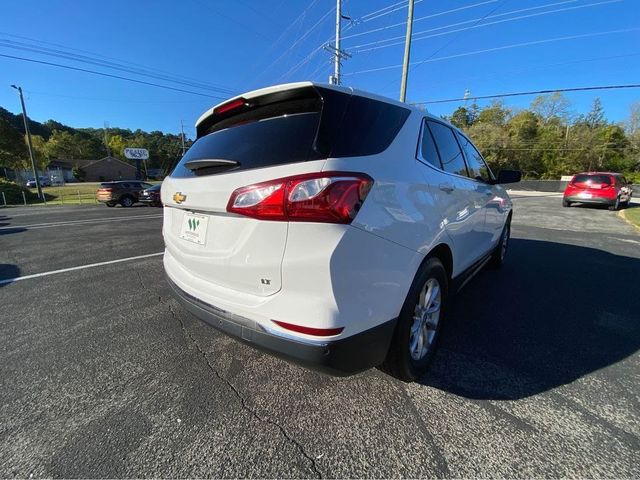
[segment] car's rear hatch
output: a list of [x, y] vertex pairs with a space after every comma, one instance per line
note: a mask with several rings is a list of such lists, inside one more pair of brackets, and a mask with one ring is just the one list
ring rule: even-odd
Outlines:
[[96, 199], [99, 201], [110, 201], [114, 197], [114, 193], [117, 188], [117, 184], [110, 182], [105, 183], [101, 183], [99, 187], [96, 192]]
[[[313, 149], [320, 121], [322, 100], [314, 89], [302, 88], [284, 92], [248, 97], [229, 102], [203, 116], [197, 125], [198, 139], [163, 184], [162, 192], [165, 209], [164, 235], [167, 249], [181, 268], [205, 282], [236, 291], [262, 296], [274, 295], [281, 287], [281, 265], [287, 238], [288, 222], [264, 221], [227, 213], [226, 209], [232, 192], [238, 188], [294, 174], [320, 171], [324, 163], [323, 156]], [[200, 165], [189, 163], [200, 161]]]
[[[284, 221], [259, 220], [228, 212], [227, 207], [233, 192], [239, 188], [301, 174], [320, 172], [341, 136], [340, 124], [348, 113], [352, 96], [350, 90], [328, 89], [307, 84], [257, 91], [231, 100], [212, 109], [200, 118], [197, 124], [197, 140], [162, 185], [161, 196], [165, 206], [163, 231], [167, 250], [173, 265], [184, 272], [184, 277], [195, 276], [201, 289], [203, 285], [266, 297], [279, 291], [281, 287], [281, 266], [287, 241], [288, 223]], [[350, 148], [359, 146], [361, 142], [372, 143], [365, 133], [354, 141], [348, 138]], [[402, 112], [399, 129], [409, 113]], [[374, 109], [369, 109], [384, 121], [388, 120]], [[388, 145], [398, 130], [389, 133]]]

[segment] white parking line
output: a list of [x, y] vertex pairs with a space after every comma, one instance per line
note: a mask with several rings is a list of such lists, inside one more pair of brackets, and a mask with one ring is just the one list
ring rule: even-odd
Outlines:
[[136, 256], [101, 262], [90, 264], [67, 268], [23, 276], [8, 279], [0, 280], [0, 285], [12, 283], [19, 281], [52, 275], [67, 272], [80, 270], [102, 266], [119, 263], [142, 259], [163, 255], [163, 252], [149, 254]]
[[108, 217], [89, 219], [64, 221], [24, 225], [15, 225], [0, 227], [0, 231], [4, 230], [23, 229], [32, 229], [47, 228], [61, 226], [68, 226], [98, 223], [107, 223], [115, 221], [121, 221], [137, 219], [152, 218], [161, 218], [163, 214], [156, 214], [152, 215], [135, 215], [119, 217]]

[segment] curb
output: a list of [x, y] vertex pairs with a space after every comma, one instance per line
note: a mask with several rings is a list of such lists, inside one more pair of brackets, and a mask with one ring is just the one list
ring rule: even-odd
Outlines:
[[626, 223], [630, 225], [634, 228], [640, 233], [640, 226], [637, 225], [627, 218], [624, 210], [620, 210], [618, 213], [618, 216], [623, 219]]

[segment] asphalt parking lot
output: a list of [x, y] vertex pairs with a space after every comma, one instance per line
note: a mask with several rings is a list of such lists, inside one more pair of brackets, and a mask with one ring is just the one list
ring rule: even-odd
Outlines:
[[[629, 477], [640, 478], [640, 233], [607, 209], [561, 207], [559, 197], [514, 196], [513, 236], [507, 265], [500, 271], [483, 271], [458, 295], [430, 373], [420, 383], [404, 384], [375, 369], [349, 378], [332, 378], [291, 365], [231, 340], [190, 316], [172, 299], [161, 266], [161, 210], [144, 207], [127, 209], [98, 207], [16, 208], [0, 210], [0, 477]], [[41, 276], [37, 274], [95, 264], [100, 265]]]

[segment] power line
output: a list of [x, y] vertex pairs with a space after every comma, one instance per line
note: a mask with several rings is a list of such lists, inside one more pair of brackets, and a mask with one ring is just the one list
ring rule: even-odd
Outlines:
[[1, 57], [22, 61], [50, 66], [92, 74], [112, 78], [118, 79], [140, 84], [162, 88], [174, 91], [223, 100], [226, 98], [182, 89], [164, 85], [153, 83], [112, 74], [90, 70], [82, 68], [50, 62], [22, 57], [3, 54], [0, 54]]
[[360, 19], [364, 20], [366, 18], [381, 12], [392, 8], [402, 4], [406, 5], [408, 2], [408, 0], [401, 0], [401, 1], [386, 7], [384, 7], [380, 9], [373, 12], [371, 12], [360, 17]]
[[[516, 13], [544, 8], [569, 3], [574, 3], [580, 0], [565, 0], [561, 1], [539, 6], [515, 10], [507, 12], [501, 14], [491, 15], [453, 23], [417, 32], [413, 35], [423, 34], [446, 29], [458, 26], [476, 22], [482, 19], [487, 19], [496, 18]], [[354, 46], [353, 48], [357, 48], [364, 47], [380, 43], [403, 39], [403, 36], [398, 36]], [[430, 16], [419, 17], [416, 21], [423, 19], [429, 18]], [[392, 26], [394, 26], [406, 24], [406, 22], [398, 24]], [[483, 4], [474, 4], [469, 7], [478, 5], [478, 6]]]
[[265, 55], [267, 55], [274, 49], [276, 45], [280, 43], [280, 42], [296, 24], [305, 18], [307, 13], [319, 0], [313, 0], [298, 16], [294, 21], [289, 24], [289, 25], [270, 46], [268, 50], [266, 51]]
[[170, 76], [160, 74], [148, 73], [144, 70], [129, 67], [123, 64], [106, 61], [84, 55], [80, 55], [70, 52], [31, 45], [20, 42], [0, 39], [0, 45], [9, 48], [70, 60], [76, 62], [103, 67], [132, 74], [164, 81], [177, 84], [216, 92], [228, 95], [233, 95], [234, 91], [194, 81], [183, 81]]
[[[640, 28], [631, 28], [627, 29], [623, 29], [585, 34], [560, 37], [512, 44], [485, 49], [466, 52], [440, 57], [428, 57], [424, 60], [411, 63], [417, 67], [425, 63], [434, 62], [486, 53], [535, 45], [585, 38], [621, 33], [626, 33], [640, 30]], [[397, 65], [393, 65], [348, 73], [342, 75], [347, 76], [393, 69], [402, 67], [402, 63]]]
[[[373, 15], [373, 13], [364, 16], [360, 18], [361, 23], [366, 23], [386, 15], [396, 12], [396, 11], [404, 9], [408, 1], [403, 1], [389, 7], [387, 9], [397, 5], [403, 4], [403, 5], [388, 11], [372, 17], [369, 15]], [[424, 0], [415, 0], [414, 5], [419, 3]], [[383, 10], [385, 9], [380, 9]]]
[[[499, 0], [487, 0], [482, 2], [457, 8], [448, 10], [425, 16], [414, 19], [414, 23], [426, 19], [433, 18], [444, 15], [473, 8], [487, 4], [496, 2]], [[343, 36], [343, 39], [353, 38], [377, 32], [386, 30], [400, 26], [406, 25], [406, 21], [387, 26], [369, 30], [363, 32], [345, 36]], [[566, 0], [574, 2], [579, 0]]]
[[[625, 0], [606, 0], [604, 1], [572, 7], [569, 7], [542, 12], [524, 15], [519, 16], [482, 24], [478, 24], [445, 32], [414, 38], [413, 41], [423, 40], [458, 32], [462, 32], [478, 28], [481, 28], [503, 23], [556, 13], [609, 4], [621, 2]], [[403, 44], [404, 42], [399, 41], [390, 44], [374, 46], [370, 48], [355, 50], [355, 53], [361, 53], [382, 48]], [[373, 45], [382, 42], [388, 42], [401, 37], [394, 37], [394, 38], [355, 47], [351, 47], [355, 49], [362, 46]], [[443, 29], [448, 27], [440, 27], [438, 28], [417, 32], [415, 35], [423, 34], [429, 32]], [[484, 18], [486, 19], [499, 16], [506, 15], [502, 14]], [[533, 7], [537, 9], [542, 7]], [[531, 9], [522, 9], [526, 11]], [[517, 11], [507, 13], [516, 13]], [[470, 23], [468, 22], [460, 22], [463, 23]]]
[[623, 85], [611, 85], [599, 86], [579, 87], [569, 88], [551, 89], [531, 91], [489, 95], [457, 98], [453, 99], [447, 99], [419, 102], [411, 102], [415, 105], [421, 105], [447, 103], [472, 100], [479, 100], [533, 95], [549, 94], [559, 92], [572, 92], [583, 91], [606, 90], [640, 88], [640, 84], [627, 84]]
[[502, 70], [499, 72], [488, 75], [473, 76], [467, 77], [463, 77], [453, 80], [447, 80], [434, 83], [422, 84], [423, 88], [441, 85], [450, 85], [453, 83], [463, 83], [468, 85], [471, 80], [481, 80], [498, 76], [503, 77], [510, 74], [515, 74], [538, 69], [563, 66], [596, 61], [635, 57], [640, 56], [640, 52], [626, 54], [586, 58], [560, 62], [541, 64], [526, 65], [516, 69], [506, 70]]
[[194, 2], [211, 10], [216, 14], [227, 19], [243, 28], [243, 29], [256, 35], [269, 42], [273, 42], [273, 39], [266, 36], [255, 29], [250, 27], [242, 22], [224, 13], [219, 10], [213, 8], [211, 4], [205, 1], [197, 0], [191, 0]]
[[[136, 100], [126, 99], [104, 98], [100, 98], [77, 96], [53, 93], [29, 90], [25, 90], [25, 93], [28, 94], [28, 99], [31, 95], [63, 98], [93, 102], [119, 103], [136, 104], [181, 104], [185, 102], [185, 100], [161, 100], [157, 99], [153, 100]], [[202, 102], [202, 100], [188, 100], [191, 102]]]
[[[40, 45], [49, 46], [65, 49], [67, 54], [76, 55], [72, 52], [78, 52], [92, 56], [78, 55], [84, 58], [102, 59], [109, 61], [120, 62], [115, 64], [122, 66], [124, 61], [130, 67], [139, 67], [140, 71], [156, 74], [168, 75], [172, 78], [188, 82], [199, 82], [196, 84], [210, 88], [217, 88], [221, 90], [226, 90], [221, 86], [213, 84], [206, 84], [185, 76], [153, 68], [131, 61], [126, 61], [116, 58], [99, 54], [85, 50], [70, 47], [56, 43], [44, 41], [21, 35], [12, 34], [5, 32], [0, 32], [0, 35], [7, 37], [15, 38], [32, 42], [36, 46]], [[228, 93], [235, 93], [230, 90], [226, 89]], [[54, 52], [60, 52], [60, 50], [53, 49]], [[9, 41], [5, 39], [4, 41]]]
[[263, 70], [263, 74], [270, 68], [278, 62], [289, 52], [294, 48], [303, 40], [309, 36], [315, 28], [316, 28], [330, 16], [334, 12], [335, 6], [328, 11], [310, 28], [300, 37], [295, 41], [279, 56], [269, 65]]

